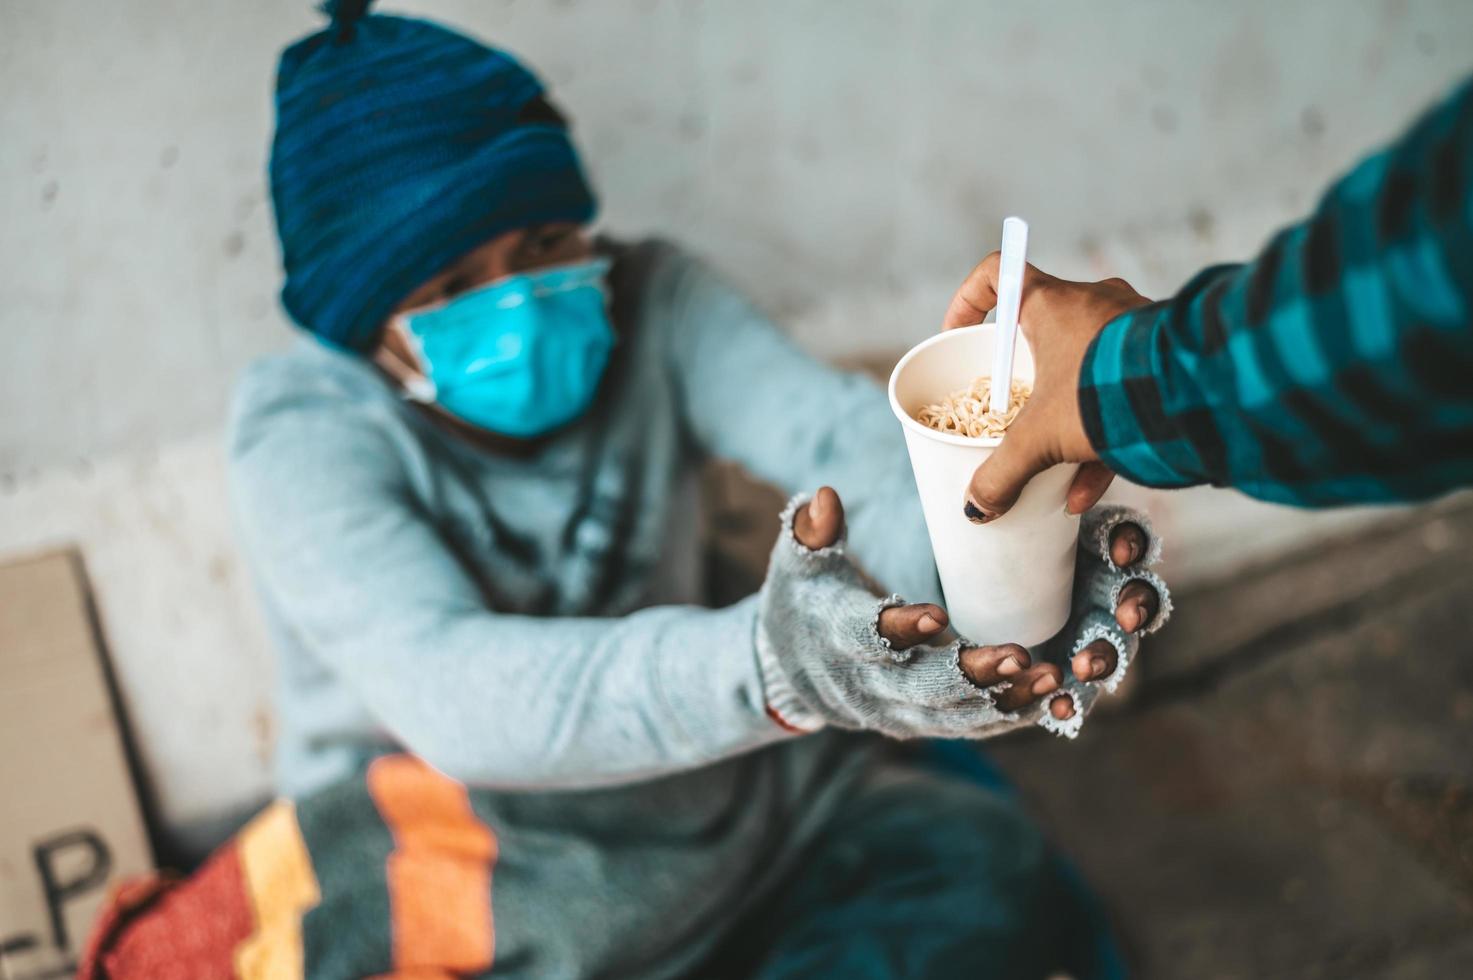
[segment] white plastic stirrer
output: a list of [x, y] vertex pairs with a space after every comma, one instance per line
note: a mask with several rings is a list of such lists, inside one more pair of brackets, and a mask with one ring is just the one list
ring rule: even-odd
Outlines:
[[996, 341], [991, 377], [990, 410], [995, 413], [1004, 413], [1009, 409], [1014, 355], [1026, 254], [1028, 229], [1027, 222], [1014, 216], [1004, 220], [998, 282], [996, 313]]

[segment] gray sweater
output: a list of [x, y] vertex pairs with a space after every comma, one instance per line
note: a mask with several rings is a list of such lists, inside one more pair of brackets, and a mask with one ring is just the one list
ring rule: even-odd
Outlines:
[[706, 266], [666, 245], [651, 243], [625, 250], [613, 275], [620, 343], [600, 396], [587, 416], [526, 459], [482, 453], [427, 420], [362, 359], [303, 340], [287, 353], [254, 363], [237, 389], [230, 446], [231, 482], [238, 523], [280, 652], [278, 772], [281, 791], [298, 795], [352, 773], [365, 757], [397, 743], [468, 784], [520, 789], [606, 786], [697, 768], [789, 736], [766, 716], [754, 648], [755, 601], [716, 610], [699, 608], [698, 516], [691, 477], [705, 454], [731, 459], [790, 492], [833, 484], [846, 501], [851, 554], [882, 584], [917, 601], [940, 598], [902, 437], [880, 388], [865, 378], [832, 370], [804, 354]]
[[[874, 741], [831, 731], [797, 737], [768, 716], [758, 652], [759, 596], [722, 609], [701, 608], [698, 514], [691, 477], [704, 455], [728, 458], [790, 492], [834, 485], [846, 504], [849, 554], [880, 584], [919, 602], [941, 598], [899, 425], [874, 382], [824, 366], [801, 352], [707, 267], [666, 245], [651, 243], [621, 251], [613, 276], [619, 345], [600, 394], [588, 415], [525, 459], [488, 455], [434, 425], [363, 360], [307, 341], [252, 366], [238, 387], [230, 445], [232, 491], [238, 522], [279, 650], [279, 789], [297, 798], [352, 780], [376, 753], [405, 747], [470, 787], [476, 813], [497, 835], [495, 938], [498, 976], [670, 975], [689, 968], [743, 911], [764, 900], [845, 800], [886, 773]], [[1017, 846], [999, 831], [996, 848]]]

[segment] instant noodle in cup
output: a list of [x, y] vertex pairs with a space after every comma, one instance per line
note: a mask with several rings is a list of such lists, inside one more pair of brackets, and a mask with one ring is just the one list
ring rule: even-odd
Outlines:
[[[993, 323], [941, 332], [913, 347], [896, 365], [889, 382], [889, 400], [903, 430], [951, 623], [960, 635], [975, 644], [1018, 643], [1028, 647], [1051, 638], [1064, 627], [1070, 615], [1078, 520], [1065, 512], [1066, 495], [1078, 464], [1059, 464], [1033, 477], [1009, 512], [981, 526], [966, 519], [963, 509], [972, 474], [1007, 435], [964, 435], [956, 431], [940, 431], [918, 420], [923, 410], [971, 387], [990, 372], [995, 338]], [[1020, 333], [1014, 360], [1014, 380], [1031, 389], [1035, 369], [1031, 353]], [[953, 429], [999, 432], [998, 419], [970, 421], [965, 408], [946, 423]]]

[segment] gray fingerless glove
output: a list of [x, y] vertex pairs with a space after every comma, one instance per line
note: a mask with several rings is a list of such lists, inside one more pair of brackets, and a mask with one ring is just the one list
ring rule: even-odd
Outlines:
[[[1040, 726], [1070, 739], [1077, 737], [1085, 718], [1101, 694], [1112, 694], [1121, 684], [1139, 646], [1139, 634], [1126, 634], [1113, 616], [1121, 590], [1132, 580], [1147, 581], [1159, 596], [1159, 610], [1140, 634], [1154, 633], [1167, 623], [1174, 607], [1168, 586], [1151, 568], [1160, 560], [1162, 544], [1146, 513], [1118, 505], [1107, 505], [1094, 508], [1082, 516], [1072, 620], [1063, 632], [1035, 653], [1062, 665], [1065, 679], [1059, 693], [1071, 696], [1076, 711], [1069, 719], [1060, 720], [1047, 713], [1039, 719]], [[1081, 683], [1073, 674], [1069, 663], [1072, 657], [1100, 638], [1109, 642], [1117, 652], [1117, 667], [1108, 677]], [[1146, 554], [1126, 570], [1115, 564], [1111, 556], [1110, 535], [1122, 523], [1134, 523], [1142, 529], [1148, 542]]]
[[[899, 652], [878, 634], [878, 619], [884, 609], [904, 603], [899, 596], [875, 598], [845, 554], [843, 541], [821, 550], [809, 550], [793, 536], [793, 517], [809, 497], [796, 496], [787, 504], [760, 597], [756, 643], [768, 711], [781, 723], [802, 732], [827, 726], [875, 731], [894, 737], [986, 738], [1035, 723], [1069, 739], [1075, 737], [1098, 696], [1118, 688], [1138, 647], [1138, 637], [1120, 630], [1113, 612], [1120, 590], [1132, 579], [1148, 580], [1160, 595], [1160, 610], [1144, 632], [1158, 630], [1170, 616], [1171, 598], [1163, 581], [1142, 566], [1156, 562], [1160, 548], [1145, 515], [1123, 508], [1103, 508], [1086, 515], [1082, 525], [1073, 617], [1059, 636], [1029, 652], [1037, 663], [1049, 658], [1064, 667], [1064, 683], [1058, 691], [1015, 713], [997, 709], [993, 694], [1010, 686], [1004, 681], [987, 690], [977, 687], [962, 672], [958, 661], [965, 639], [943, 646], [915, 646]], [[1141, 525], [1151, 547], [1144, 561], [1122, 571], [1109, 560], [1109, 532], [1124, 519]], [[1118, 666], [1109, 677], [1086, 683], [1073, 677], [1068, 658], [1100, 638], [1116, 647]], [[1054, 719], [1047, 706], [1064, 693], [1072, 697], [1076, 711], [1068, 720]]]
[[843, 542], [817, 551], [806, 548], [793, 535], [794, 514], [809, 498], [795, 496], [782, 514], [782, 526], [759, 598], [757, 649], [768, 710], [783, 724], [803, 731], [827, 726], [874, 731], [896, 738], [935, 737], [985, 737], [1028, 723], [1022, 714], [1008, 714], [997, 710], [989, 693], [971, 683], [958, 666], [960, 643], [895, 650], [878, 634], [878, 617], [885, 608], [903, 603], [898, 595], [880, 599], [870, 593], [844, 552]]

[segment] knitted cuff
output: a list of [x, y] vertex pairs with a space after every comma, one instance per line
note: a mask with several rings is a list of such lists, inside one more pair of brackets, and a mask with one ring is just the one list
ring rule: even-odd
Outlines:
[[759, 627], [756, 631], [755, 644], [762, 686], [762, 694], [767, 714], [778, 724], [796, 734], [810, 733], [824, 728], [826, 723], [824, 718], [811, 710], [790, 682], [763, 629]]
[[[1085, 687], [1076, 680], [1069, 679], [1061, 690], [1042, 703], [1042, 713], [1036, 722], [1039, 726], [1056, 735], [1072, 740], [1076, 738], [1081, 730], [1087, 709], [1084, 695]], [[1054, 699], [1068, 694], [1074, 704], [1074, 713], [1067, 719], [1057, 719], [1051, 712], [1051, 706]]]
[[922, 675], [915, 678], [913, 689], [917, 703], [935, 708], [950, 709], [960, 708], [969, 713], [980, 711], [998, 711], [993, 694], [1002, 687], [984, 688], [974, 683], [962, 670], [960, 664], [960, 651], [966, 647], [965, 641], [956, 640], [944, 647], [916, 647], [911, 649], [928, 655]]
[[1094, 610], [1080, 622], [1080, 633], [1071, 651], [1070, 658], [1098, 640], [1104, 639], [1114, 647], [1117, 655], [1117, 667], [1109, 676], [1090, 683], [1108, 693], [1114, 693], [1124, 678], [1132, 657], [1134, 645], [1115, 620], [1112, 613], [1107, 613], [1102, 610]]
[[834, 544], [820, 549], [810, 549], [797, 539], [794, 532], [794, 524], [797, 511], [812, 499], [812, 494], [799, 493], [791, 497], [780, 515], [779, 549], [795, 564], [798, 570], [810, 573], [822, 571], [832, 566], [835, 560], [844, 558], [847, 529], [841, 532], [840, 536]]
[[888, 639], [881, 634], [878, 621], [885, 610], [904, 605], [906, 601], [899, 595], [893, 593], [877, 601], [873, 616], [868, 620], [867, 629], [863, 638], [867, 647], [877, 647], [884, 651], [893, 662], [900, 664], [909, 662], [912, 658], [912, 650], [896, 650]]
[[1160, 539], [1155, 533], [1149, 517], [1145, 512], [1118, 505], [1104, 505], [1093, 508], [1082, 516], [1079, 543], [1081, 551], [1090, 556], [1100, 558], [1112, 571], [1123, 571], [1121, 567], [1116, 565], [1111, 557], [1110, 536], [1117, 527], [1124, 523], [1133, 523], [1141, 528], [1147, 539], [1147, 553], [1130, 568], [1143, 568], [1155, 565], [1160, 560], [1162, 547]]
[[1018, 714], [1005, 712], [996, 706], [995, 695], [1012, 687], [1009, 681], [1001, 681], [989, 687], [984, 687], [975, 683], [960, 667], [960, 651], [977, 645], [963, 638], [959, 637], [945, 648], [949, 669], [946, 674], [958, 681], [968, 691], [967, 698], [976, 700], [985, 708], [995, 711], [1001, 720], [1016, 720]]
[[1138, 569], [1112, 574], [1085, 574], [1076, 585], [1076, 609], [1094, 608], [1108, 611], [1112, 616], [1118, 604], [1120, 593], [1127, 584], [1133, 581], [1144, 581], [1156, 591], [1159, 603], [1157, 612], [1139, 633], [1145, 635], [1156, 632], [1168, 621], [1173, 610], [1173, 604], [1170, 592], [1163, 580], [1152, 571]]

